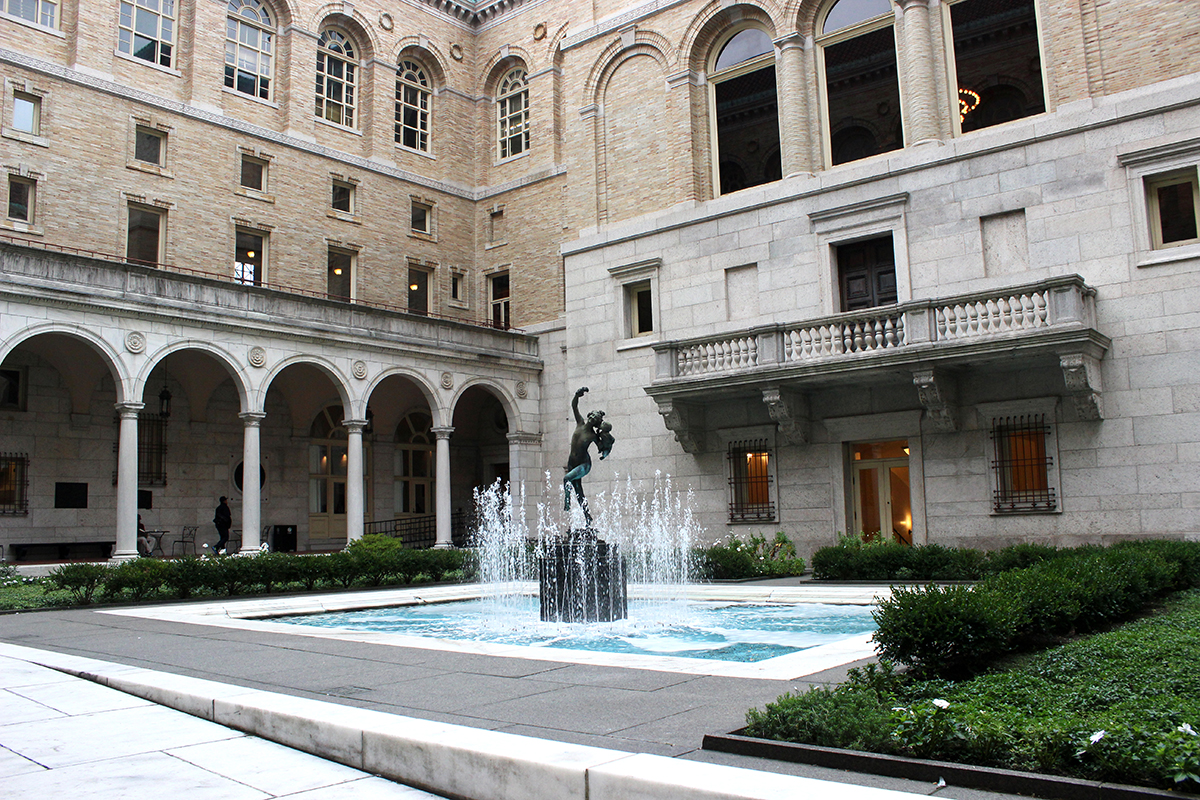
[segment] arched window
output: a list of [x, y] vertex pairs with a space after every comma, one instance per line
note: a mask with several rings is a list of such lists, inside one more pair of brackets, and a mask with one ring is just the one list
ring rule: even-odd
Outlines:
[[830, 163], [834, 165], [903, 147], [896, 46], [891, 3], [887, 0], [838, 0], [829, 10], [823, 20], [820, 39], [824, 78], [824, 108], [826, 115], [826, 148]]
[[959, 0], [948, 8], [953, 40], [953, 73], [957, 79], [959, 123], [962, 133], [1045, 112], [1046, 106], [1042, 74], [1036, 9], [1033, 0]]
[[429, 414], [422, 411], [413, 411], [406, 415], [398, 424], [395, 435], [394, 492], [394, 511], [397, 516], [420, 515], [430, 515], [434, 513], [435, 443], [431, 430], [432, 420]]
[[779, 161], [780, 136], [779, 132], [774, 47], [769, 35], [759, 28], [749, 27], [733, 33], [715, 51], [708, 77], [712, 90], [712, 106], [714, 115], [716, 171], [720, 194], [724, 194], [778, 179], [782, 171]]
[[356, 88], [358, 60], [354, 43], [345, 34], [333, 29], [326, 29], [320, 36], [318, 43], [316, 81], [316, 116], [328, 121], [351, 128], [355, 127]]
[[517, 68], [508, 72], [501, 81], [497, 95], [498, 139], [500, 159], [511, 158], [528, 150], [530, 145], [529, 122], [529, 92], [525, 68]]
[[431, 92], [430, 83], [425, 70], [417, 63], [411, 60], [401, 60], [397, 70], [395, 97], [395, 141], [402, 146], [424, 152], [429, 151], [429, 123]]
[[260, 0], [229, 0], [227, 21], [225, 59], [225, 86], [244, 94], [263, 99], [269, 99], [272, 78], [275, 25], [269, 10]]

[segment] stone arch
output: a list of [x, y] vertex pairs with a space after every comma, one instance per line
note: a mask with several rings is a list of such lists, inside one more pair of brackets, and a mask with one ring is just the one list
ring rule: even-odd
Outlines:
[[665, 77], [671, 73], [673, 62], [668, 56], [670, 43], [661, 35], [652, 31], [637, 30], [635, 34], [633, 45], [628, 46], [619, 38], [610, 43], [596, 59], [585, 83], [584, 92], [585, 103], [601, 104], [604, 91], [612, 75], [625, 60], [641, 55], [650, 56], [658, 63]]
[[412, 57], [430, 70], [430, 77], [434, 84], [432, 88], [436, 91], [445, 88], [447, 84], [447, 75], [446, 60], [437, 45], [422, 37], [414, 36], [408, 36], [401, 39], [393, 49], [392, 66], [398, 64], [404, 57]]
[[319, 32], [326, 27], [336, 27], [351, 35], [363, 51], [358, 55], [360, 63], [372, 60], [381, 49], [372, 31], [372, 24], [364, 15], [351, 5], [341, 2], [332, 2], [319, 7], [310, 19], [310, 30]]
[[449, 404], [449, 415], [452, 419], [454, 412], [463, 396], [469, 389], [478, 387], [488, 390], [500, 403], [508, 418], [510, 430], [520, 430], [523, 423], [515, 399], [511, 393], [496, 381], [482, 377], [467, 380], [456, 390]]
[[198, 340], [180, 340], [169, 344], [148, 355], [146, 362], [137, 375], [138, 384], [143, 386], [148, 382], [153, 371], [162, 364], [169, 355], [183, 351], [199, 351], [210, 356], [218, 363], [225, 367], [236, 388], [241, 406], [244, 410], [251, 410], [248, 403], [251, 392], [251, 385], [247, 375], [239, 364], [235, 356], [227, 350], [210, 342]]
[[294, 25], [299, 17], [295, 3], [291, 0], [261, 0], [275, 16], [274, 20], [278, 37], [282, 36], [288, 27]]
[[524, 66], [528, 74], [534, 72], [539, 68], [531, 54], [523, 48], [512, 45], [508, 45], [493, 54], [480, 72], [481, 85], [483, 95], [488, 98], [494, 98], [501, 80], [510, 70], [519, 66]]
[[387, 378], [400, 377], [413, 383], [425, 399], [430, 413], [433, 418], [435, 427], [441, 427], [449, 424], [450, 410], [441, 403], [439, 394], [426, 377], [419, 372], [401, 367], [395, 367], [381, 371], [365, 386], [363, 394], [364, 401], [369, 399]]
[[5, 340], [0, 342], [0, 363], [21, 344], [33, 338], [43, 335], [63, 335], [82, 342], [99, 356], [103, 364], [107, 367], [115, 385], [117, 403], [136, 402], [142, 394], [136, 390], [140, 385], [135, 372], [119, 353], [108, 341], [81, 325], [51, 322], [21, 329]]
[[354, 414], [365, 413], [365, 406], [359, 409], [355, 404], [364, 405], [364, 398], [352, 394], [348, 377], [335, 363], [325, 357], [309, 354], [296, 354], [282, 359], [268, 370], [259, 384], [251, 390], [246, 410], [262, 412], [267, 390], [285, 369], [291, 366], [304, 365], [310, 366], [325, 374], [330, 380], [338, 394], [343, 406], [348, 412], [353, 408]]
[[778, 31], [790, 27], [782, 24], [785, 18], [783, 11], [776, 3], [765, 0], [728, 5], [718, 0], [710, 3], [696, 16], [680, 41], [677, 54], [678, 61], [697, 73], [706, 72], [710, 53], [717, 40], [732, 27], [742, 25], [747, 22], [756, 22], [774, 39], [778, 37]]

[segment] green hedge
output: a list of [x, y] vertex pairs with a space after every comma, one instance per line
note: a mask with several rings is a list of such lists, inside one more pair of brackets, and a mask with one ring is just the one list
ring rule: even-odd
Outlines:
[[1111, 548], [1085, 547], [1060, 552], [1053, 558], [1024, 568], [996, 574], [973, 586], [894, 588], [891, 598], [881, 601], [874, 612], [877, 628], [875, 639], [881, 657], [927, 676], [959, 676], [981, 670], [1004, 652], [1034, 648], [1049, 636], [1097, 628], [1138, 611], [1169, 590], [1195, 585], [1195, 565], [1200, 557], [1200, 543], [1140, 542]]
[[85, 563], [68, 564], [55, 568], [46, 579], [46, 590], [66, 590], [77, 604], [88, 604], [99, 596], [111, 601], [128, 600], [138, 601], [162, 595], [182, 599], [198, 595], [223, 596], [269, 593], [286, 588], [313, 590], [320, 587], [346, 588], [358, 585], [379, 586], [462, 579], [468, 555], [462, 550], [446, 549], [417, 550], [405, 548], [399, 539], [370, 535], [351, 543], [345, 550], [325, 555], [299, 555], [266, 551], [249, 556], [210, 556], [165, 560], [139, 558], [113, 566]]
[[860, 536], [842, 536], [836, 545], [820, 548], [812, 555], [813, 578], [820, 580], [921, 581], [979, 580], [991, 574], [1023, 568], [1057, 557], [1060, 551], [1053, 547], [1031, 544], [1021, 544], [990, 552], [972, 549], [948, 548], [937, 544], [909, 546], [892, 541], [866, 540]]
[[796, 576], [804, 573], [805, 561], [797, 556], [795, 545], [780, 531], [772, 541], [760, 535], [752, 535], [745, 541], [733, 535], [725, 540], [709, 547], [693, 551], [694, 573], [702, 580], [750, 579], [754, 578]]

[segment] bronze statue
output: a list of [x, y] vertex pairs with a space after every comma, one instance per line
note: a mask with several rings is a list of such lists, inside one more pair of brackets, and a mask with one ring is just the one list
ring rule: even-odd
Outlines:
[[611, 433], [612, 424], [604, 420], [604, 410], [594, 410], [588, 413], [586, 419], [581, 416], [578, 406], [579, 400], [588, 391], [588, 387], [582, 387], [575, 393], [572, 403], [572, 408], [577, 426], [572, 436], [564, 484], [564, 510], [570, 511], [571, 493], [573, 489], [582, 509], [589, 529], [592, 522], [589, 509], [582, 488], [582, 478], [589, 473], [592, 465], [589, 449], [594, 442], [597, 446], [600, 459], [605, 459], [610, 453], [615, 440]]

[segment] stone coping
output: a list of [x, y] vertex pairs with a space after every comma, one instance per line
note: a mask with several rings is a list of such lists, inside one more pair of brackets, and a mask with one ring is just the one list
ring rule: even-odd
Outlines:
[[[305, 626], [272, 621], [270, 617], [479, 599], [485, 591], [478, 583], [293, 597], [266, 598], [97, 610], [101, 613], [278, 634], [544, 661], [741, 678], [792, 680], [876, 655], [869, 633], [752, 663], [512, 645]], [[713, 585], [684, 586], [688, 600], [754, 603], [816, 603], [868, 605], [891, 592], [884, 586], [841, 586]], [[652, 591], [651, 587], [632, 584], [629, 593], [630, 598], [647, 597]], [[523, 593], [536, 594], [536, 584], [523, 582], [512, 587]]]
[[0, 654], [76, 676], [241, 731], [442, 796], [475, 800], [504, 800], [512, 797], [593, 800], [779, 800], [802, 797], [811, 800], [904, 800], [918, 795], [641, 753], [637, 754], [423, 720], [235, 686], [217, 682], [0, 643]]

